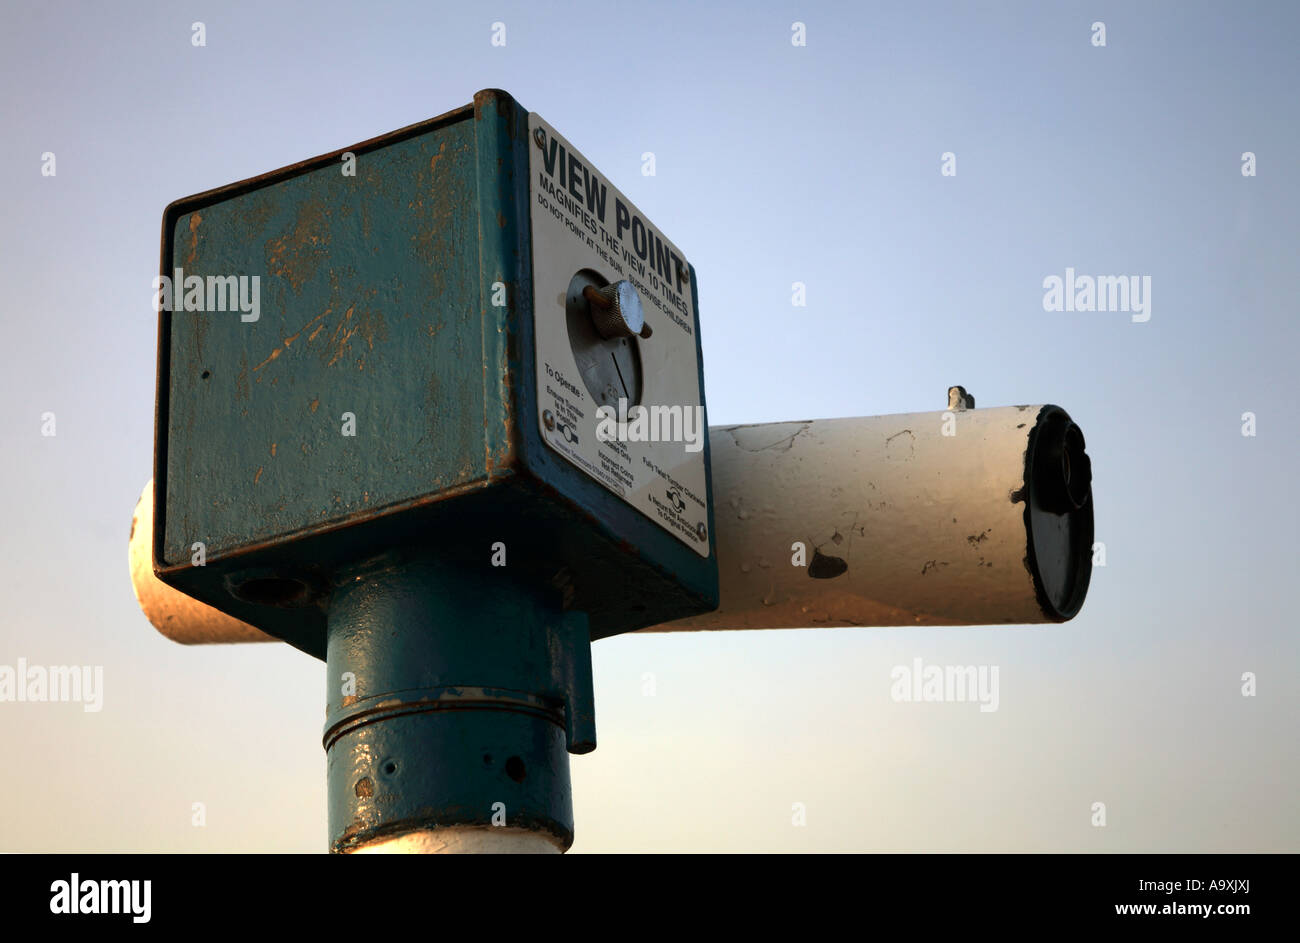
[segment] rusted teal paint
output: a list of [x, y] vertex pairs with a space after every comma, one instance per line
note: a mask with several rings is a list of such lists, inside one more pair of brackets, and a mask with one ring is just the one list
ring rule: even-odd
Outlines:
[[[172, 232], [173, 262], [188, 275], [260, 276], [261, 318], [246, 324], [237, 313], [209, 312], [172, 317], [170, 342], [167, 478], [169, 488], [163, 551], [165, 563], [188, 562], [193, 540], [205, 540], [209, 558], [298, 533], [485, 480], [484, 445], [483, 323], [480, 314], [475, 122], [466, 120], [357, 156], [355, 178], [342, 175], [340, 161], [176, 216]], [[344, 413], [355, 416], [355, 437], [341, 434]]]

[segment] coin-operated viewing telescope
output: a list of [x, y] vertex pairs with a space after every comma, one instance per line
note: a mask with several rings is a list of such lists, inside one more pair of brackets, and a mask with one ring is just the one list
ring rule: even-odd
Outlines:
[[706, 420], [696, 274], [683, 252], [557, 132], [501, 91], [480, 91], [469, 106], [362, 144], [174, 203], [164, 212], [159, 290], [159, 361], [154, 481], [137, 508], [131, 551], [133, 581], [144, 612], [163, 633], [181, 642], [281, 640], [326, 661], [330, 850], [565, 850], [574, 838], [568, 755], [595, 749], [590, 642], [627, 631], [840, 625], [975, 624], [1063, 621], [1076, 614], [1087, 592], [1092, 535], [1091, 477], [1081, 431], [1059, 407], [1034, 406], [710, 429]]

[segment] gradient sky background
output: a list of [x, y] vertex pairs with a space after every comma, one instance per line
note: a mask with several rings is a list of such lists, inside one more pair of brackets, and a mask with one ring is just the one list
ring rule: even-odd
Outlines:
[[[325, 849], [324, 665], [285, 646], [183, 648], [156, 634], [137, 609], [126, 572], [132, 506], [151, 472], [156, 318], [150, 307], [162, 209], [170, 201], [383, 133], [467, 103], [481, 87], [503, 87], [557, 128], [681, 247], [697, 267], [710, 418], [714, 425], [942, 409], [949, 384], [963, 383], [983, 406], [1055, 401], [1083, 426], [1094, 468], [1098, 537], [1108, 549], [1081, 616], [1063, 626], [820, 630], [613, 638], [594, 647], [600, 749], [572, 761], [578, 851], [865, 850], [1300, 851], [1297, 798], [1300, 653], [1295, 636], [1298, 300], [1300, 9], [1290, 3], [742, 4], [354, 3], [8, 4], [0, 37], [0, 256], [4, 325], [1, 490], [8, 500], [0, 572], [0, 663], [103, 665], [105, 694], [100, 714], [73, 704], [0, 703], [0, 851]], [[889, 669], [919, 656], [928, 663], [1000, 665], [1001, 706], [893, 703]], [[1152, 275], [1152, 315], [1043, 312], [1043, 278], [1071, 266], [1081, 273]], [[790, 306], [791, 282], [807, 283], [807, 308]], [[939, 175], [942, 152], [956, 152], [958, 177]], [[1257, 153], [1258, 177], [1241, 176], [1241, 152]], [[507, 47], [490, 46], [492, 22], [507, 23]], [[807, 47], [791, 46], [791, 22], [807, 23]], [[1106, 22], [1107, 47], [1092, 47], [1090, 23]], [[1241, 413], [1257, 413], [1258, 436], [1241, 436]], [[1258, 673], [1258, 696], [1240, 695], [1244, 671]], [[57, 437], [40, 436], [44, 411], [57, 413]], [[44, 151], [57, 154], [57, 177], [40, 176]], [[1089, 824], [1095, 801], [1107, 803], [1107, 827]], [[194, 20], [206, 23], [207, 47], [190, 45]], [[642, 152], [656, 153], [657, 176], [640, 175]], [[206, 803], [207, 827], [190, 825], [194, 801]], [[792, 802], [807, 805], [807, 826], [791, 826]], [[657, 695], [642, 696], [643, 673], [656, 675]]]

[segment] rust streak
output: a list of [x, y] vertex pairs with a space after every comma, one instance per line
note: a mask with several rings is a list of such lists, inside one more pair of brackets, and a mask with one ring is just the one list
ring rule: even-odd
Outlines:
[[[273, 361], [297, 339], [305, 329], [305, 325], [300, 331], [284, 339], [282, 348], [275, 348], [265, 360], [253, 368], [254, 372], [258, 371], [264, 366]], [[325, 316], [322, 315], [313, 321]]]
[[278, 358], [285, 348], [277, 347], [270, 354], [266, 359], [253, 368], [253, 372], [257, 372], [264, 366]]
[[187, 265], [193, 264], [196, 255], [197, 247], [197, 230], [202, 220], [201, 216], [197, 211], [190, 215], [189, 223], [190, 239], [188, 253], [185, 261]]
[[339, 345], [333, 356], [326, 366], [332, 366], [338, 362], [345, 354], [349, 345], [351, 337], [355, 334], [357, 329], [353, 328], [345, 333], [339, 341]]
[[335, 345], [334, 354], [326, 366], [332, 366], [342, 358], [348, 349], [351, 337], [356, 333], [357, 328], [346, 329], [346, 322], [350, 321], [354, 313], [355, 305], [348, 308], [343, 319], [338, 324], [329, 341], [330, 345]]
[[[321, 322], [332, 312], [332, 305], [326, 309], [326, 310], [303, 325], [298, 334], [300, 334], [318, 322]], [[314, 332], [307, 337], [309, 343], [326, 325], [321, 323]]]
[[435, 174], [437, 165], [446, 148], [446, 141], [444, 140], [440, 145], [439, 152], [431, 157], [429, 166], [431, 176]]

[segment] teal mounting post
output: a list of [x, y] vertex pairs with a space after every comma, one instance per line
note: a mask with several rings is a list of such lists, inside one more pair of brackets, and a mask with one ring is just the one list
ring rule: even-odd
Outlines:
[[562, 849], [573, 841], [573, 813], [567, 752], [583, 754], [596, 748], [588, 621], [584, 613], [561, 610], [542, 597], [481, 571], [450, 569], [432, 558], [394, 556], [370, 562], [342, 575], [328, 614], [328, 718], [324, 740], [329, 772], [329, 826], [331, 850], [344, 852], [389, 836], [426, 828], [508, 827], [547, 834]]

